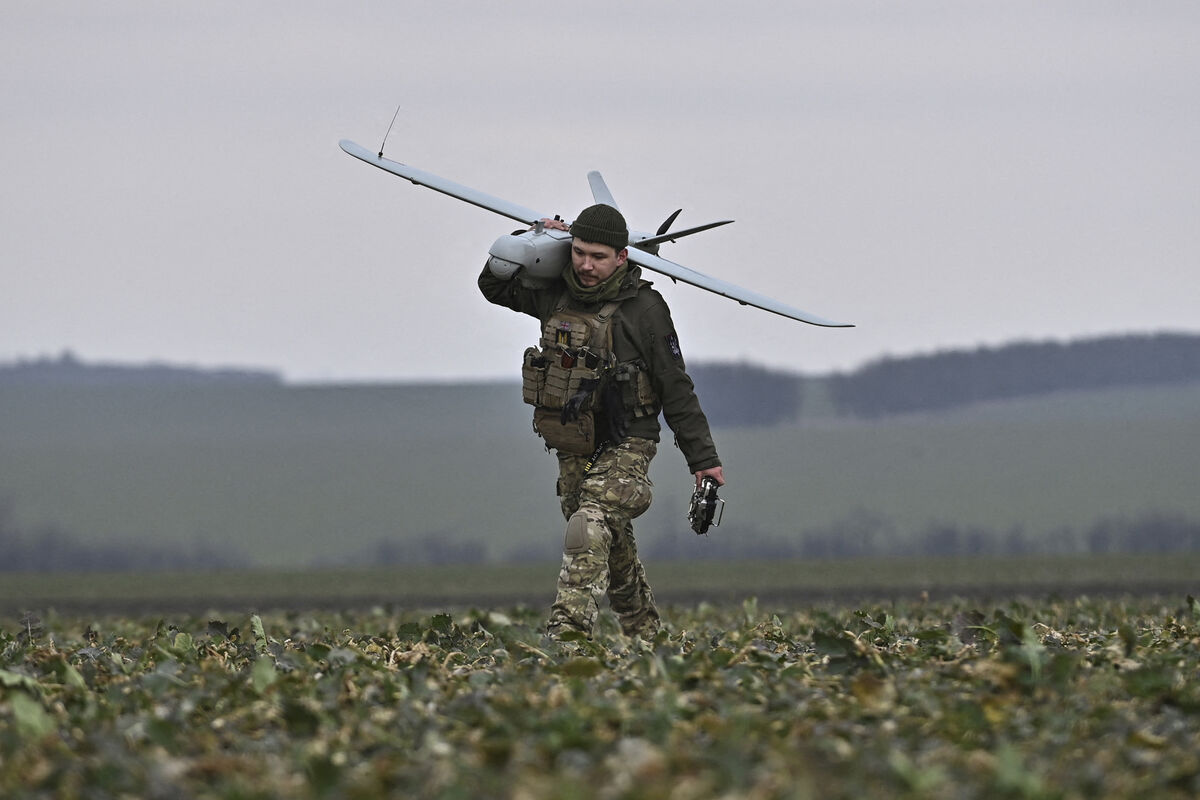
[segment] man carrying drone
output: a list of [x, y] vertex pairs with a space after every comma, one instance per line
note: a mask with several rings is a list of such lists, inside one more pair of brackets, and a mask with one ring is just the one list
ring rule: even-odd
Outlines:
[[700, 487], [705, 478], [726, 483], [707, 422], [687, 372], [666, 301], [641, 276], [641, 268], [628, 261], [629, 230], [619, 210], [601, 203], [584, 210], [570, 227], [558, 220], [543, 219], [538, 226], [571, 233], [570, 261], [557, 279], [533, 278], [520, 269], [513, 272], [490, 259], [477, 281], [487, 301], [536, 317], [543, 327], [539, 346], [527, 349], [522, 371], [524, 400], [534, 406], [534, 427], [549, 447], [556, 450], [560, 470], [557, 489], [566, 523], [563, 563], [546, 631], [556, 638], [574, 630], [590, 636], [605, 594], [626, 635], [652, 638], [661, 620], [637, 552], [631, 522], [651, 504], [651, 484], [646, 474], [660, 438], [659, 412], [663, 414]]

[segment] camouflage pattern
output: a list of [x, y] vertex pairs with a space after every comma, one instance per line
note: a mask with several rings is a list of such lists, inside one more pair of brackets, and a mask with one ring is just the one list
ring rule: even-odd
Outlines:
[[661, 620], [637, 552], [631, 520], [645, 512], [652, 502], [651, 483], [646, 474], [657, 449], [654, 440], [631, 437], [616, 445], [607, 445], [590, 468], [586, 469], [590, 457], [558, 452], [560, 471], [558, 489], [563, 515], [568, 521], [563, 561], [558, 583], [558, 592], [550, 614], [548, 631], [552, 636], [572, 629], [590, 635], [599, 612], [599, 604], [606, 595], [626, 634], [650, 639], [658, 629]]

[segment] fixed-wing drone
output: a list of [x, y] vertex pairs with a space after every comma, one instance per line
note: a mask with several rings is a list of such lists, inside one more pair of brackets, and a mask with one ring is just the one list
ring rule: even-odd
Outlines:
[[[549, 216], [410, 166], [387, 159], [349, 140], [341, 140], [340, 147], [349, 155], [407, 180], [531, 226], [531, 230], [516, 236], [501, 236], [489, 251], [492, 272], [500, 275], [511, 274], [523, 267], [530, 276], [536, 278], [554, 278], [560, 275], [570, 258], [571, 233], [542, 226], [541, 221]], [[719, 279], [711, 277], [657, 256], [659, 244], [733, 222], [727, 220], [673, 232], [667, 231], [680, 212], [676, 211], [652, 234], [630, 230], [628, 261], [672, 278], [749, 305], [809, 324], [827, 327], [854, 327], [849, 324], [830, 321]], [[599, 172], [592, 171], [587, 176], [595, 201], [619, 208]]]

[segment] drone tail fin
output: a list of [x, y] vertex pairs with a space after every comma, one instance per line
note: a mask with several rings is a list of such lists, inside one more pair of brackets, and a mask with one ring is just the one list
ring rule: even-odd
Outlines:
[[592, 171], [588, 173], [587, 177], [594, 199], [598, 203], [608, 205], [619, 210], [619, 208], [612, 194], [600, 173], [597, 171]]

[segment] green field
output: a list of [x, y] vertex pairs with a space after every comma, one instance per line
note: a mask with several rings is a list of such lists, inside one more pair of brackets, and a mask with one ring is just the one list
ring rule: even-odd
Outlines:
[[[555, 560], [560, 549], [562, 524], [554, 495], [555, 464], [530, 431], [528, 414], [512, 385], [297, 387], [292, 386], [0, 387], [0, 500], [18, 529], [32, 533], [53, 527], [83, 541], [188, 552], [206, 550], [244, 567], [283, 569], [392, 562]], [[1200, 385], [1060, 395], [867, 422], [829, 417], [814, 390], [810, 411], [794, 424], [765, 428], [720, 428], [714, 433], [729, 475], [726, 522], [707, 539], [695, 538], [683, 520], [691, 478], [668, 436], [652, 469], [656, 501], [639, 526], [639, 546], [654, 560], [796, 552], [806, 541], [862, 542], [877, 554], [904, 555], [933, 527], [972, 531], [989, 540], [1019, 537], [1052, 551], [1077, 552], [1085, 532], [1102, 520], [1134, 521], [1152, 514], [1200, 521]]]
[[195, 797], [200, 798], [643, 798], [921, 798], [1193, 798], [1200, 790], [1200, 608], [1191, 596], [983, 600], [961, 599], [799, 604], [757, 601], [670, 607], [665, 628], [652, 642], [626, 640], [606, 613], [595, 639], [556, 643], [539, 634], [540, 614], [519, 606], [456, 611], [293, 611], [225, 616], [64, 614], [27, 615], [0, 623], [0, 795], [9, 798]]

